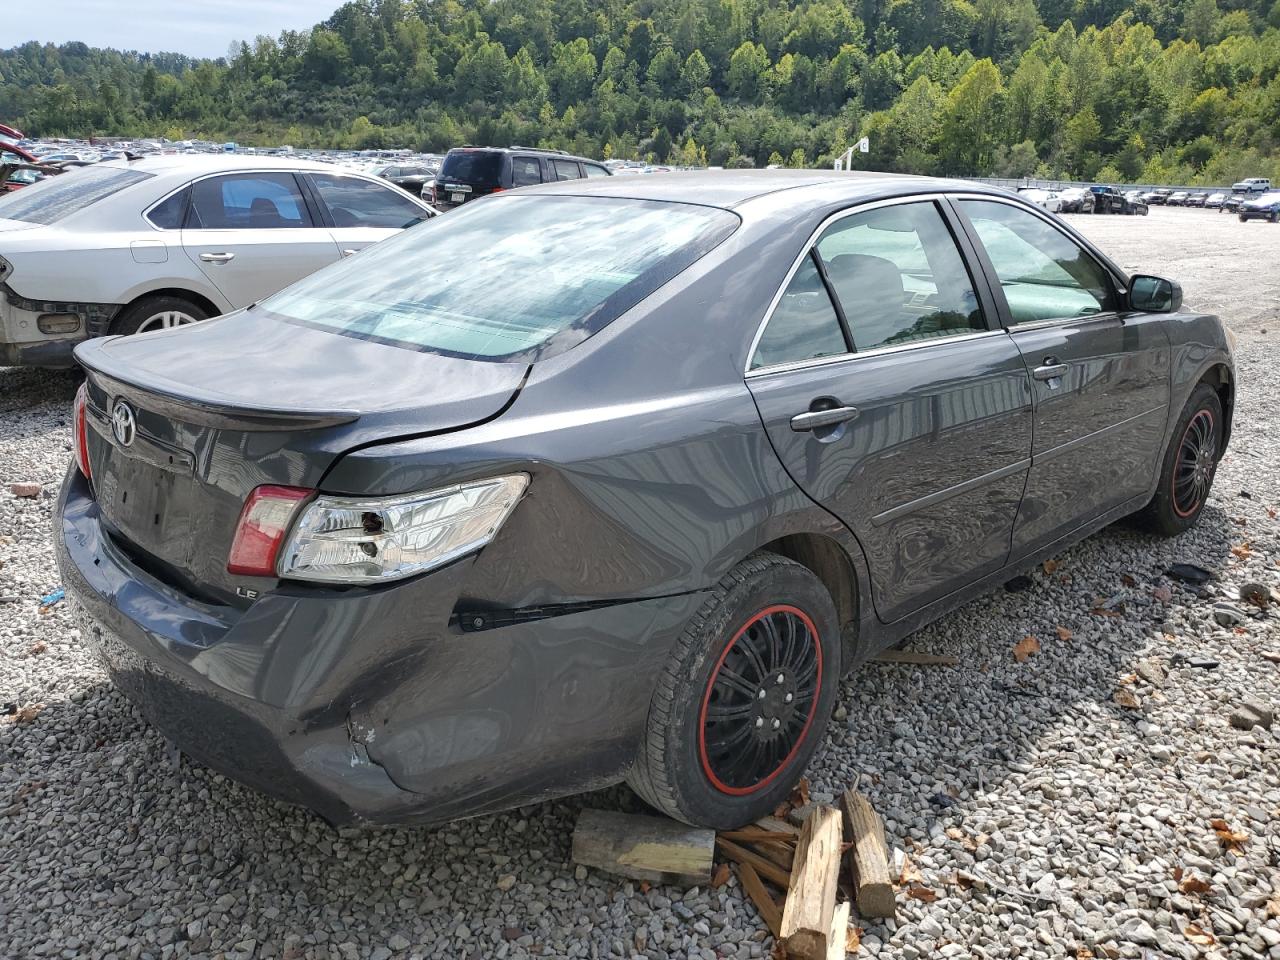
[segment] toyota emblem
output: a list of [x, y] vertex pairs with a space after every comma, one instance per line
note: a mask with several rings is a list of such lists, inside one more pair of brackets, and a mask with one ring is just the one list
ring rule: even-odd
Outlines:
[[112, 431], [119, 444], [126, 447], [132, 444], [136, 433], [136, 421], [134, 412], [128, 403], [123, 400], [117, 400], [112, 410]]

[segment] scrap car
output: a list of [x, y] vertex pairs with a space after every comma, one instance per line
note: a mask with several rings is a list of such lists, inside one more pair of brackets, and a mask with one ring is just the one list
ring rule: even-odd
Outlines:
[[1174, 280], [1126, 273], [1061, 219], [997, 187], [925, 178], [782, 170], [580, 179], [475, 200], [239, 310], [206, 323], [87, 341], [75, 349], [87, 377], [74, 402], [74, 455], [57, 502], [55, 547], [64, 586], [113, 679], [159, 730], [197, 760], [337, 822], [447, 821], [625, 781], [658, 810], [692, 824], [734, 828], [772, 811], [788, 796], [823, 737], [841, 676], [920, 627], [1124, 516], [1173, 537], [1197, 523], [1230, 435], [1236, 388], [1231, 338], [1218, 318], [1186, 309]]

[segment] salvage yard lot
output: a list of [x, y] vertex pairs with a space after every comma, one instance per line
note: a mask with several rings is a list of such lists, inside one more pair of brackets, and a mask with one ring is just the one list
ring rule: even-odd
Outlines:
[[[1117, 525], [1034, 571], [1029, 589], [993, 594], [950, 615], [909, 641], [914, 649], [959, 657], [959, 668], [872, 664], [844, 682], [835, 721], [809, 773], [813, 798], [828, 800], [857, 776], [918, 875], [899, 895], [898, 924], [862, 922], [862, 955], [1015, 957], [1280, 957], [1280, 726], [1240, 731], [1227, 718], [1245, 700], [1280, 700], [1280, 616], [1236, 600], [1241, 583], [1280, 581], [1280, 443], [1275, 426], [1280, 397], [1280, 228], [1205, 211], [1155, 208], [1147, 218], [1075, 216], [1070, 220], [1124, 266], [1181, 280], [1189, 305], [1220, 312], [1240, 337], [1235, 434], [1199, 528], [1175, 541], [1159, 541]], [[569, 834], [582, 807], [643, 808], [625, 788], [439, 827], [337, 834], [315, 816], [257, 795], [185, 759], [173, 767], [162, 740], [110, 686], [80, 642], [64, 602], [40, 610], [38, 599], [58, 587], [49, 541], [54, 491], [70, 455], [71, 378], [64, 374], [0, 368], [0, 598], [0, 669], [0, 698], [19, 713], [0, 717], [0, 956], [457, 957], [583, 956], [762, 957], [772, 945], [734, 878], [718, 889], [645, 888], [570, 863]], [[1207, 587], [1195, 588], [1165, 576], [1174, 562], [1195, 563], [1217, 574]], [[29, 479], [46, 484], [43, 498], [14, 498], [8, 484]], [[1019, 662], [1012, 651], [1032, 635], [1040, 651]], [[1218, 818], [1243, 839], [1226, 845], [1211, 822]], [[1217, 668], [1190, 667], [1178, 655], [1204, 658]]]

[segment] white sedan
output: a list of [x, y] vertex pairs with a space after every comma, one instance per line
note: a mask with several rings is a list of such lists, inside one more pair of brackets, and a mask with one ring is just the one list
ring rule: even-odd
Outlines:
[[1022, 197], [1050, 212], [1059, 213], [1063, 210], [1064, 199], [1056, 192], [1035, 188], [1025, 188], [1017, 191]]
[[436, 210], [382, 180], [319, 163], [296, 160], [212, 155], [155, 157], [134, 161], [109, 161], [56, 176], [0, 197], [0, 365], [71, 366], [73, 345], [90, 337], [141, 332], [189, 324], [251, 304], [322, 267], [433, 215]]

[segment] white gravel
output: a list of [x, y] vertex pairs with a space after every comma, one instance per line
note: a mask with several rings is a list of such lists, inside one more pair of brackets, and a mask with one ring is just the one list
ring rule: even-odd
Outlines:
[[[1280, 402], [1280, 286], [1275, 276], [1280, 229], [1204, 212], [1155, 209], [1149, 218], [1073, 218], [1125, 266], [1166, 272], [1184, 281], [1188, 303], [1221, 310], [1241, 337], [1235, 438], [1199, 528], [1176, 541], [1157, 541], [1118, 525], [1070, 551], [1022, 593], [1001, 592], [969, 605], [916, 636], [913, 648], [961, 657], [961, 668], [872, 665], [844, 683], [842, 708], [810, 773], [814, 796], [828, 798], [857, 775], [936, 901], [901, 895], [898, 924], [866, 923], [861, 955], [885, 957], [1280, 957], [1280, 727], [1235, 730], [1228, 717], [1249, 699], [1276, 708], [1280, 673], [1280, 614], [1256, 611], [1235, 597], [1241, 583], [1280, 581], [1280, 444], [1272, 418]], [[54, 491], [70, 454], [68, 423], [73, 384], [67, 375], [0, 368], [0, 596], [18, 600], [0, 603], [0, 703], [44, 706], [30, 723], [0, 716], [0, 957], [511, 957], [536, 956], [767, 957], [772, 944], [733, 880], [721, 890], [647, 890], [568, 862], [574, 813], [585, 804], [639, 808], [625, 788], [441, 827], [339, 835], [308, 813], [276, 803], [186, 760], [173, 770], [163, 745], [82, 648], [63, 603], [40, 613], [37, 599], [58, 586], [49, 541]], [[1201, 564], [1217, 578], [1199, 591], [1163, 574], [1175, 561]], [[1209, 821], [1219, 817], [1246, 838], [1236, 853], [1225, 850]], [[48, 485], [41, 499], [14, 499], [7, 484], [22, 479]], [[1213, 609], [1226, 600], [1245, 614], [1238, 626], [1221, 626]], [[1011, 648], [1030, 633], [1042, 652], [1018, 664]], [[1177, 666], [1177, 654], [1211, 658], [1217, 669]], [[1093, 614], [1101, 599], [1121, 615]], [[1206, 880], [1209, 892], [1195, 892], [1189, 877]]]

